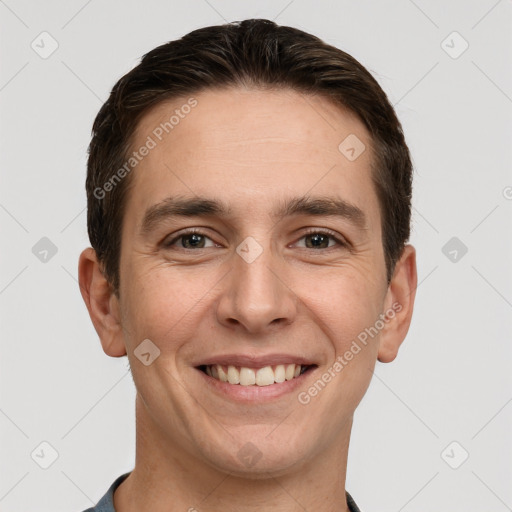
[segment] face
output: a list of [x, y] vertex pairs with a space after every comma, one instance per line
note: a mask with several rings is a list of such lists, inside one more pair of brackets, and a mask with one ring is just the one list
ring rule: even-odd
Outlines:
[[[123, 347], [128, 356], [146, 424], [165, 443], [211, 466], [239, 475], [276, 474], [319, 461], [326, 452], [341, 446], [348, 438], [354, 410], [367, 390], [384, 333], [392, 330], [397, 318], [381, 321], [393, 302], [386, 278], [379, 206], [370, 172], [371, 140], [361, 121], [322, 98], [305, 96], [289, 90], [265, 91], [234, 89], [201, 92], [195, 96], [196, 106], [180, 110], [179, 120], [167, 134], [161, 127], [188, 99], [159, 104], [140, 121], [132, 149], [155, 143], [134, 169], [123, 222], [120, 267], [120, 299], [116, 306], [121, 327], [109, 347]], [[339, 144], [349, 136], [357, 138], [366, 148], [356, 159], [350, 150], [340, 151]], [[144, 351], [145, 364], [136, 356]]]

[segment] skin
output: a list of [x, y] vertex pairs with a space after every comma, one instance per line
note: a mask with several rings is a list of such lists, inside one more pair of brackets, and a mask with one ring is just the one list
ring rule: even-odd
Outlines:
[[[388, 286], [383, 249], [379, 205], [370, 174], [371, 139], [362, 122], [353, 114], [332, 105], [328, 100], [287, 90], [272, 91], [227, 89], [206, 91], [194, 95], [199, 104], [135, 167], [123, 222], [120, 267], [120, 298], [115, 297], [102, 274], [93, 249], [84, 249], [79, 260], [80, 289], [105, 352], [112, 357], [128, 356], [136, 388], [137, 447], [135, 469], [114, 494], [117, 512], [208, 510], [348, 511], [345, 494], [347, 456], [354, 411], [368, 388], [376, 361], [392, 362], [408, 330], [412, 315], [417, 279], [414, 247], [406, 245]], [[313, 359], [319, 367], [300, 389], [271, 402], [240, 404], [211, 392], [193, 365], [199, 358], [228, 353], [265, 354], [272, 352], [290, 353]], [[139, 234], [145, 209], [177, 193], [186, 197], [202, 196], [223, 200], [233, 209], [229, 217], [179, 217], [162, 222], [148, 235]], [[301, 215], [275, 220], [270, 215], [276, 204], [303, 194], [341, 198], [363, 210], [367, 224], [361, 229], [345, 218]], [[349, 349], [352, 341], [397, 302], [402, 308], [306, 406], [297, 401], [297, 392], [306, 390]], [[158, 104], [142, 118], [132, 147], [139, 148], [160, 123], [185, 101], [181, 99]], [[350, 250], [332, 239], [320, 248], [313, 247], [304, 229], [330, 230], [351, 242]], [[183, 247], [184, 238], [166, 248], [161, 245], [192, 226], [202, 230], [204, 248]], [[356, 134], [367, 148], [355, 161], [349, 161], [337, 147], [350, 134]], [[135, 358], [134, 351], [143, 339], [149, 339], [160, 349], [160, 356], [148, 367]], [[249, 265], [235, 249], [249, 235], [260, 244], [263, 253]], [[251, 468], [236, 454], [250, 441], [262, 456]]]

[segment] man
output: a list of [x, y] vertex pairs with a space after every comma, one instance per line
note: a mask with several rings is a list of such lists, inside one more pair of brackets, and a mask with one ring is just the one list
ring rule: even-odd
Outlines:
[[80, 289], [105, 352], [114, 358], [127, 355], [137, 391], [136, 406], [137, 432], [135, 469], [117, 478], [92, 512], [280, 510], [285, 511], [358, 511], [356, 504], [345, 488], [347, 459], [354, 411], [368, 388], [376, 361], [389, 362], [395, 358], [411, 322], [417, 280], [414, 248], [407, 244], [410, 222], [412, 165], [399, 121], [380, 86], [354, 58], [307, 33], [260, 19], [200, 29], [149, 52], [138, 66], [118, 81], [95, 120], [89, 154], [87, 183], [89, 236], [93, 247], [83, 250], [79, 264]]

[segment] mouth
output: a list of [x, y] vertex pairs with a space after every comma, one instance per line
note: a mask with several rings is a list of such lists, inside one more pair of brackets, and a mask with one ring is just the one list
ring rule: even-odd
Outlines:
[[211, 378], [221, 382], [236, 386], [251, 387], [249, 386], [263, 387], [282, 384], [299, 378], [306, 373], [313, 371], [318, 366], [315, 364], [304, 364], [286, 363], [266, 366], [257, 368], [252, 367], [215, 364], [202, 365], [195, 367]]

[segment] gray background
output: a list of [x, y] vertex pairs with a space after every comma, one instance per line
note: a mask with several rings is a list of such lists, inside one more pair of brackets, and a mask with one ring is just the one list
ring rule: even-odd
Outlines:
[[0, 72], [1, 162], [0, 212], [3, 246], [0, 256], [0, 302], [2, 310], [0, 349], [0, 511], [80, 511], [96, 503], [117, 476], [134, 468], [134, 389], [125, 358], [113, 359], [104, 355], [76, 284], [79, 251], [89, 245], [86, 232], [85, 159], [93, 119], [115, 81], [156, 45], [181, 36], [194, 28], [252, 17], [264, 17], [311, 32], [355, 56], [374, 74], [398, 110], [415, 163], [415, 188], [412, 242], [418, 250], [419, 284], [413, 324], [396, 360], [390, 364], [377, 363], [371, 386], [356, 413], [348, 466], [347, 487], [363, 512], [512, 510], [512, 418], [511, 333], [512, 284], [511, 273], [512, 186], [510, 137], [512, 132], [512, 1], [449, 1], [234, 1], [32, 1], [0, 0], [1, 68]]

